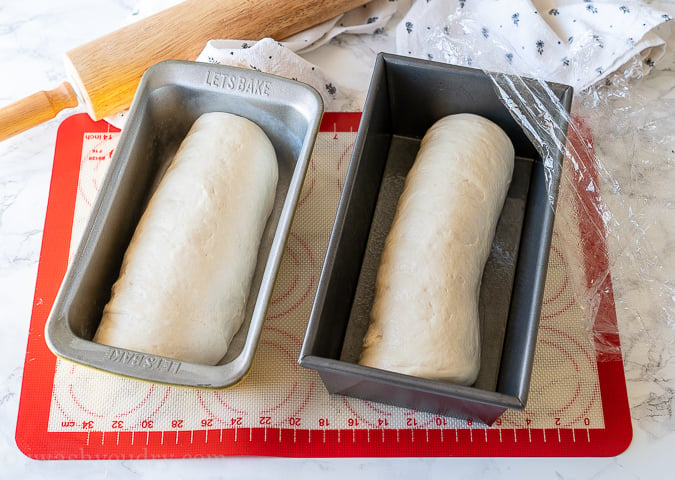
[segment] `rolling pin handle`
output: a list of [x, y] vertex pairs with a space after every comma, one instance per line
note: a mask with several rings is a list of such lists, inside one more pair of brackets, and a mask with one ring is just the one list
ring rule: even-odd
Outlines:
[[61, 111], [78, 105], [77, 96], [69, 82], [64, 82], [52, 90], [38, 92], [9, 105], [0, 108], [0, 141], [4, 140], [53, 118]]

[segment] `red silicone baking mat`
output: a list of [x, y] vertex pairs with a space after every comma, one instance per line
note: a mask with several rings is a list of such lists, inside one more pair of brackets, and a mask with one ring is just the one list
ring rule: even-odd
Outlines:
[[[224, 390], [201, 390], [146, 383], [101, 372], [56, 358], [47, 348], [44, 337], [44, 324], [120, 133], [104, 121], [95, 123], [82, 113], [64, 120], [58, 135], [29, 335], [16, 435], [17, 445], [26, 455], [38, 459], [141, 458], [244, 455], [328, 457], [337, 456], [606, 456], [619, 454], [630, 444], [632, 433], [623, 368], [620, 354], [611, 284], [607, 278], [595, 324], [602, 325], [602, 336], [590, 334], [584, 313], [570, 287], [570, 274], [592, 276], [607, 263], [601, 232], [584, 224], [597, 221], [582, 188], [572, 195], [582, 220], [554, 234], [529, 402], [524, 412], [508, 411], [490, 427], [473, 420], [440, 416], [328, 394], [316, 373], [298, 366], [297, 360], [312, 300], [360, 117], [360, 113], [327, 113], [324, 117], [285, 252], [253, 368], [242, 383]], [[584, 265], [571, 264], [560, 241], [571, 238], [583, 249]], [[597, 351], [597, 338], [614, 349], [614, 356]], [[562, 188], [574, 189], [574, 182], [564, 182]]]

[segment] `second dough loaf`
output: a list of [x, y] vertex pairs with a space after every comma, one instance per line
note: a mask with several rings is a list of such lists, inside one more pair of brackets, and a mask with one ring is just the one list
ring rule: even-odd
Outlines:
[[213, 112], [200, 116], [187, 135], [144, 212], [124, 257], [120, 275], [113, 287], [112, 295], [93, 341], [109, 345], [196, 363], [215, 364], [225, 355], [230, 341], [242, 324], [261, 239], [274, 203], [278, 174], [278, 166], [273, 145], [261, 128], [250, 120], [229, 113]]
[[458, 114], [443, 118], [435, 123], [424, 136], [418, 154], [406, 180], [384, 248], [376, 279], [375, 298], [359, 364], [416, 376], [468, 385], [475, 382], [480, 366], [480, 336], [478, 299], [482, 275], [511, 179], [514, 165], [514, 149], [508, 136], [493, 122], [474, 114]]

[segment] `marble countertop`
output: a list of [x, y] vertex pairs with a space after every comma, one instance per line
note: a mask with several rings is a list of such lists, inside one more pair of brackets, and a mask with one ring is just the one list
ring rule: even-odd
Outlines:
[[[72, 478], [73, 474], [90, 478], [218, 478], [222, 477], [249, 478], [293, 476], [297, 478], [347, 478], [354, 475], [399, 478], [417, 477], [432, 478], [509, 478], [604, 479], [665, 478], [675, 466], [675, 399], [675, 360], [673, 296], [675, 223], [673, 215], [673, 156], [664, 160], [660, 178], [633, 169], [624, 174], [631, 178], [632, 190], [625, 200], [630, 208], [639, 210], [640, 224], [657, 263], [634, 267], [654, 270], [647, 286], [632, 268], [621, 268], [614, 274], [615, 294], [622, 299], [617, 309], [634, 434], [629, 450], [613, 458], [513, 458], [293, 459], [261, 457], [171, 460], [37, 461], [25, 457], [17, 448], [14, 437], [27, 338], [43, 229], [57, 128], [64, 119], [79, 109], [61, 112], [57, 118], [0, 144], [0, 313], [3, 329], [0, 339], [0, 478]], [[0, 106], [38, 91], [53, 87], [67, 78], [61, 55], [72, 48], [133, 21], [144, 2], [133, 0], [61, 0], [31, 0], [1, 3], [0, 12]], [[400, 12], [383, 33], [375, 36], [342, 36], [305, 57], [320, 66], [327, 74], [363, 96], [367, 88], [376, 54], [380, 51], [394, 52], [394, 27]], [[672, 103], [675, 96], [675, 55], [670, 47], [665, 57], [648, 77], [633, 85], [640, 96], [667, 99], [649, 113], [655, 119], [672, 116]], [[659, 7], [675, 17], [675, 1], [659, 3]]]

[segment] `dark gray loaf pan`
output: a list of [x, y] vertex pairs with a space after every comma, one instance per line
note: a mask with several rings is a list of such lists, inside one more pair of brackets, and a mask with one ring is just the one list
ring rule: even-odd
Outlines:
[[[330, 392], [445, 415], [476, 419], [491, 425], [506, 409], [523, 409], [527, 400], [552, 233], [555, 205], [562, 164], [562, 154], [545, 167], [536, 149], [496, 94], [493, 80], [483, 71], [380, 53], [377, 60], [312, 310], [299, 361], [302, 366], [316, 370]], [[480, 374], [475, 384], [467, 387], [405, 375], [359, 365], [358, 360], [372, 302], [374, 281], [382, 249], [406, 175], [417, 153], [420, 141], [428, 128], [441, 117], [455, 113], [472, 113], [481, 115], [497, 123], [511, 138], [516, 154], [514, 176], [498, 225], [491, 252], [482, 279], [480, 300], [482, 356]], [[569, 111], [573, 92], [571, 87], [549, 84], [565, 110]], [[564, 114], [555, 120], [563, 133], [568, 129]]]

